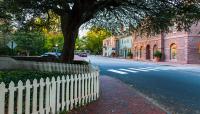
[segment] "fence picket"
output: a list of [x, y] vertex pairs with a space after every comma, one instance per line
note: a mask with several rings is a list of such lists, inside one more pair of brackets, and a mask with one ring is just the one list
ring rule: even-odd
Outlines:
[[45, 104], [46, 114], [49, 114], [50, 110], [50, 79], [48, 78], [46, 78], [46, 90], [45, 94], [46, 92], [45, 98], [46, 96]]
[[97, 80], [97, 100], [99, 97], [99, 72], [96, 72]]
[[72, 75], [71, 74], [70, 85], [70, 109], [73, 109], [74, 101], [74, 79]]
[[67, 77], [67, 81], [66, 88], [66, 111], [70, 110], [69, 109], [69, 103], [70, 105], [69, 96], [69, 84], [70, 80], [68, 75]]
[[26, 82], [26, 91], [25, 104], [25, 114], [30, 114], [30, 90], [32, 86], [31, 87], [30, 82], [28, 79]]
[[23, 93], [23, 89], [24, 89], [22, 81], [19, 81], [18, 84], [18, 88], [17, 86], [18, 90], [17, 103], [17, 114], [22, 114], [22, 105]]
[[13, 114], [14, 112], [14, 102], [15, 104], [14, 99], [14, 93], [16, 89], [15, 86], [14, 82], [11, 82], [9, 85], [9, 101], [8, 110], [8, 114]]
[[85, 74], [82, 74], [82, 104], [83, 106], [85, 102], [83, 101], [85, 101], [84, 90], [85, 89], [84, 84], [85, 80], [84, 82], [85, 78]]
[[75, 83], [74, 87], [75, 91], [74, 92], [74, 103], [76, 108], [77, 106], [78, 101], [77, 92], [77, 83], [78, 79], [76, 73], [75, 76], [74, 82], [75, 81], [74, 85]]
[[51, 87], [50, 94], [51, 98], [50, 96], [50, 102], [51, 112], [52, 114], [56, 114], [56, 82], [54, 76], [51, 81], [52, 82]]
[[93, 102], [94, 98], [94, 73], [91, 73], [91, 99]]
[[6, 87], [5, 89], [5, 85], [6, 84], [2, 83], [0, 85], [0, 114], [5, 114], [5, 95], [7, 91]]
[[88, 102], [92, 101], [91, 100], [91, 73], [89, 73], [88, 76]]
[[62, 106], [61, 110], [65, 110], [64, 109], [66, 103], [65, 102], [65, 81], [66, 83], [65, 78], [66, 77], [62, 76], [62, 101], [61, 99]]
[[81, 75], [79, 73], [78, 78], [78, 82], [79, 80], [78, 85], [78, 103], [80, 107], [81, 105], [81, 98], [82, 100], [81, 95]]
[[60, 111], [60, 104], [61, 106], [60, 101], [60, 83], [61, 85], [60, 77], [57, 77], [57, 92], [55, 93], [57, 93], [56, 97], [57, 101], [56, 99], [56, 106], [57, 104], [56, 109], [57, 113], [61, 112]]
[[97, 84], [96, 75], [94, 72], [94, 100], [96, 100], [96, 95], [97, 97], [96, 93], [97, 89], [96, 90], [97, 85], [96, 87]]
[[35, 114], [37, 111], [37, 90], [38, 86], [37, 81], [38, 80], [34, 79], [33, 84], [33, 100], [32, 109], [32, 113]]
[[88, 93], [87, 95], [88, 91], [88, 85], [87, 87], [88, 83], [88, 74], [86, 74], [85, 77], [85, 102], [87, 105], [88, 101]]
[[44, 114], [44, 101], [43, 103], [44, 99], [44, 87], [45, 85], [44, 80], [42, 77], [40, 80], [40, 90], [39, 103], [39, 110], [40, 114]]

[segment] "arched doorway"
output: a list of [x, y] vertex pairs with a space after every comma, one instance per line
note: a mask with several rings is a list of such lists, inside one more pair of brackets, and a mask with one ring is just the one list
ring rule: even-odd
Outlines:
[[177, 58], [177, 45], [174, 43], [170, 45], [170, 59], [172, 60], [176, 60]]
[[153, 60], [154, 58], [154, 54], [158, 49], [157, 45], [155, 44], [153, 47]]
[[151, 55], [150, 49], [150, 45], [147, 45], [146, 48], [146, 59], [149, 60], [151, 59], [150, 53]]

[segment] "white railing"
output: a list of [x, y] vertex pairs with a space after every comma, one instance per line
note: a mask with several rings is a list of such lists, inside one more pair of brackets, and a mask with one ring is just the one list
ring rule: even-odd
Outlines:
[[25, 69], [34, 70], [45, 71], [52, 72], [52, 71], [64, 73], [76, 74], [83, 73], [88, 73], [92, 71], [94, 71], [94, 70], [89, 63], [89, 65], [72, 64], [59, 63], [45, 62], [39, 62], [23, 61], [18, 61], [18, 68]]
[[99, 71], [95, 71], [91, 73], [70, 75], [58, 77], [55, 79], [54, 77], [50, 79], [49, 78], [37, 80], [32, 81], [31, 83], [28, 79], [25, 84], [21, 81], [20, 80], [16, 86], [12, 81], [9, 85], [9, 87], [6, 87], [4, 83], [0, 83], [0, 114], [55, 114], [65, 110], [68, 111], [74, 108], [91, 102], [94, 101], [99, 98]]

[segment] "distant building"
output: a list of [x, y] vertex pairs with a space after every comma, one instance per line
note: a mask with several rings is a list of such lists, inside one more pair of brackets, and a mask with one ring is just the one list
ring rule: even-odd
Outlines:
[[103, 56], [115, 56], [116, 54], [116, 40], [117, 40], [115, 36], [110, 36], [112, 37], [109, 37], [103, 40]]
[[119, 36], [117, 37], [119, 42], [119, 56], [122, 57], [126, 58], [129, 52], [130, 54], [132, 47], [132, 36], [131, 35], [129, 36]]
[[159, 35], [149, 37], [141, 36], [137, 35], [137, 33], [133, 33], [132, 37], [133, 39], [133, 43], [132, 47], [133, 53], [133, 59], [138, 60], [154, 60], [154, 56], [153, 56], [156, 50], [157, 50], [161, 51], [163, 55], [162, 60], [163, 61], [181, 63], [200, 63], [200, 29], [200, 25], [193, 25], [190, 30], [190, 32], [181, 32], [174, 30], [173, 30], [169, 33], [162, 33]]

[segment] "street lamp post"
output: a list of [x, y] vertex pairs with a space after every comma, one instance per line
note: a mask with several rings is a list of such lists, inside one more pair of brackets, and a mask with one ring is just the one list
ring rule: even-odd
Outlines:
[[58, 44], [55, 44], [55, 48], [56, 54], [57, 56], [58, 50]]

